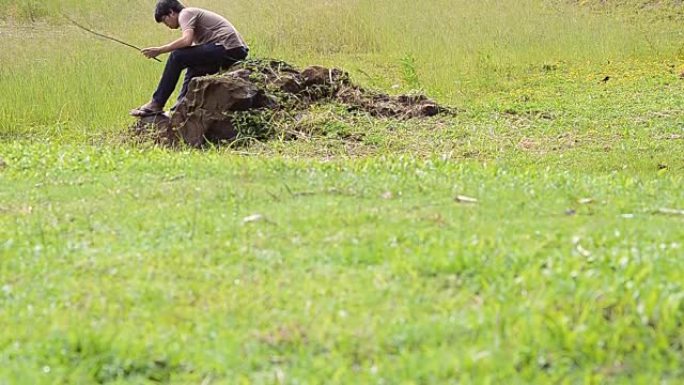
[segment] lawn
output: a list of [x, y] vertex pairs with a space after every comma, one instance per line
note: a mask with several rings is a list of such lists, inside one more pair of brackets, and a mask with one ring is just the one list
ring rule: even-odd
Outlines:
[[571, 1], [329, 1], [191, 1], [224, 14], [245, 34], [255, 57], [275, 57], [297, 65], [322, 64], [346, 69], [358, 84], [394, 94], [418, 89], [458, 112], [454, 115], [400, 122], [344, 112], [339, 106], [319, 106], [310, 113], [311, 134], [302, 138], [203, 149], [168, 149], [130, 139], [128, 110], [147, 100], [163, 67], [130, 49], [87, 35], [58, 17], [57, 9], [94, 28], [143, 46], [164, 43], [177, 35], [153, 23], [151, 1], [128, 0], [115, 7], [107, 1], [0, 1], [6, 11], [0, 29], [0, 384], [583, 384], [677, 384], [684, 378], [684, 106], [682, 12], [675, 3], [657, 2], [648, 7], [627, 0], [610, 7]]

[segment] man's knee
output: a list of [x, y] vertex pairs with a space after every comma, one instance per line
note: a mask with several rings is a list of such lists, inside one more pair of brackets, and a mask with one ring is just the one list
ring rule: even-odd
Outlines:
[[189, 54], [186, 50], [182, 49], [178, 49], [170, 53], [168, 60], [173, 63], [184, 67], [187, 66], [187, 62], [188, 54]]
[[182, 55], [180, 54], [178, 50], [174, 51], [169, 55], [168, 61], [175, 63], [179, 63]]

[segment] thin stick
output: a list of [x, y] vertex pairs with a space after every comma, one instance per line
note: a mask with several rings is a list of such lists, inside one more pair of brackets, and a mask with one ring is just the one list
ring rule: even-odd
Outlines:
[[[134, 49], [140, 52], [142, 50], [136, 46], [123, 41], [113, 37], [97, 32], [83, 26], [72, 19], [66, 15], [62, 13], [61, 15], [77, 27], [85, 31], [95, 35], [115, 42], [126, 46]], [[158, 62], [162, 61], [156, 58], [152, 59]]]

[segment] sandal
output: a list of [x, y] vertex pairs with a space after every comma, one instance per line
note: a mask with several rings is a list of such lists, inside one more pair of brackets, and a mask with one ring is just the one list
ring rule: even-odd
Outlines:
[[134, 109], [129, 112], [130, 115], [136, 117], [144, 117], [158, 115], [164, 113], [163, 109], [154, 109], [144, 106]]

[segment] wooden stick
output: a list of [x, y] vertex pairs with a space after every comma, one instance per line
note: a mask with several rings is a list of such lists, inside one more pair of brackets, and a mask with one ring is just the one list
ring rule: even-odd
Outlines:
[[[134, 49], [140, 52], [141, 50], [140, 48], [134, 45], [128, 43], [116, 38], [97, 32], [85, 27], [61, 12], [62, 16], [73, 24], [77, 27], [85, 31], [95, 35], [126, 46]], [[157, 58], [153, 58], [157, 63], [162, 61]]]

